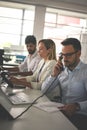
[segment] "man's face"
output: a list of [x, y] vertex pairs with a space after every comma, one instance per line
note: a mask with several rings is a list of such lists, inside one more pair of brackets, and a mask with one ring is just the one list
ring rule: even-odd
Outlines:
[[34, 53], [36, 50], [36, 45], [35, 45], [31, 43], [27, 44], [26, 43], [26, 47], [27, 49], [29, 54], [34, 54]]
[[62, 49], [62, 53], [64, 65], [70, 69], [74, 69], [76, 66], [78, 64], [81, 53], [80, 49], [79, 51], [74, 50], [74, 49], [72, 45], [65, 45], [67, 46], [63, 46]]

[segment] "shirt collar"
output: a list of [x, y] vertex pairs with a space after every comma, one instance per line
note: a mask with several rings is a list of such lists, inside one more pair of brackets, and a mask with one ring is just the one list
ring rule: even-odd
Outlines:
[[80, 69], [82, 65], [82, 61], [79, 61], [78, 65], [75, 67], [73, 71], [70, 71], [66, 66], [65, 68], [65, 72], [66, 72], [70, 73], [76, 71], [74, 70], [79, 70]]
[[37, 49], [34, 53], [35, 54], [30, 55], [30, 53], [28, 56], [33, 58], [34, 57], [36, 56], [38, 52], [37, 53]]
[[78, 70], [77, 69], [79, 70], [81, 67], [82, 63], [80, 60], [77, 66], [76, 66], [74, 70]]

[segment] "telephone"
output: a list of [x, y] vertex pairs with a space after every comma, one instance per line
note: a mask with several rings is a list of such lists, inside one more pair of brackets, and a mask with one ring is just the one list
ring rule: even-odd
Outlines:
[[1, 76], [3, 81], [7, 83], [12, 89], [13, 87], [13, 83], [9, 80], [9, 76], [8, 72], [3, 72], [5, 71], [1, 72]]
[[63, 58], [61, 54], [59, 57], [59, 61], [63, 62], [62, 61]]
[[9, 87], [18, 89], [22, 89], [26, 88], [26, 86], [13, 84], [10, 80], [9, 77], [9, 73], [5, 72], [1, 72], [1, 76], [3, 81], [7, 83]]
[[[63, 56], [62, 58], [62, 54], [60, 54], [59, 59], [60, 62], [62, 62]], [[62, 65], [61, 70], [64, 70], [63, 66]]]

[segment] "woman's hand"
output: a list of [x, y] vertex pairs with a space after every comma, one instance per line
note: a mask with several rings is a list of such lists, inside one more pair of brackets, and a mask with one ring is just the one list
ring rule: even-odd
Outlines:
[[22, 85], [24, 85], [26, 87], [32, 88], [31, 83], [26, 81], [26, 80], [27, 79], [23, 78], [18, 79], [12, 76], [11, 78], [10, 76], [10, 81], [15, 84]]

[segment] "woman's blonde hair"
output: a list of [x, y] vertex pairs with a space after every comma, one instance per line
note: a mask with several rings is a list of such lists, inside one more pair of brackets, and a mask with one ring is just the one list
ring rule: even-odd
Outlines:
[[41, 42], [44, 44], [47, 50], [50, 49], [50, 51], [48, 55], [48, 59], [51, 60], [53, 59], [56, 60], [56, 49], [55, 42], [51, 39], [44, 39], [40, 40], [38, 44]]

